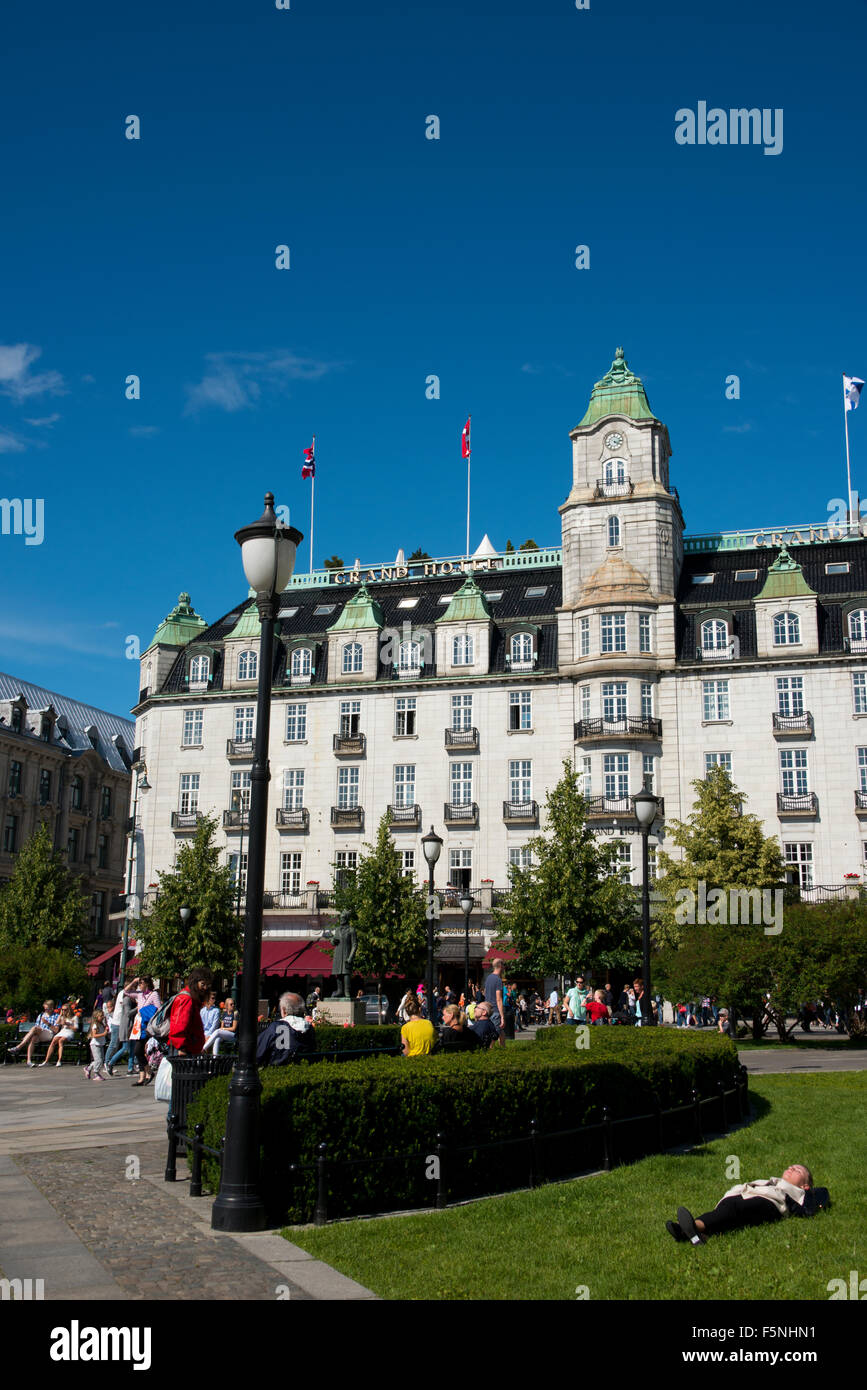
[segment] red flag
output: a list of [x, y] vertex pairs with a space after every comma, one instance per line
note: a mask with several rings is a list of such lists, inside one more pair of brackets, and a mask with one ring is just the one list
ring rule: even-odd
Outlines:
[[315, 466], [314, 445], [309, 447], [305, 447], [303, 451], [304, 455], [304, 463], [302, 467], [302, 479], [311, 478], [315, 478]]
[[471, 425], [471, 417], [468, 417], [465, 426], [463, 427], [461, 439], [462, 443], [462, 458], [469, 458], [471, 454], [470, 429]]

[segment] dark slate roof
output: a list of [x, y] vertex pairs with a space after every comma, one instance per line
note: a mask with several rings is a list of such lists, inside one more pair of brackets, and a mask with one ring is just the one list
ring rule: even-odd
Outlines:
[[[50, 704], [68, 728], [64, 736], [55, 724], [51, 746], [75, 754], [93, 750], [93, 745], [84, 730], [89, 726], [95, 726], [98, 732], [98, 745], [96, 750], [111, 768], [120, 772], [129, 771], [131, 755], [134, 747], [135, 724], [131, 721], [4, 673], [0, 673], [0, 700], [9, 701], [23, 695], [29, 711], [44, 709]], [[117, 735], [122, 739], [126, 757], [122, 755], [113, 739]]]

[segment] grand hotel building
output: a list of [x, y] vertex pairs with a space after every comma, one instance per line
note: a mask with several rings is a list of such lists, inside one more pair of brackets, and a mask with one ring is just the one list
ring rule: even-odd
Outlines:
[[[846, 890], [846, 877], [867, 867], [867, 541], [826, 524], [689, 537], [669, 469], [670, 439], [619, 349], [610, 369], [594, 387], [585, 416], [572, 431], [572, 482], [561, 508], [561, 547], [499, 554], [486, 541], [473, 558], [296, 574], [281, 598], [273, 679], [264, 964], [288, 975], [315, 965], [314, 935], [336, 874], [353, 866], [386, 809], [407, 874], [426, 877], [419, 839], [432, 823], [445, 840], [436, 885], [472, 889], [480, 909], [472, 940], [476, 960], [491, 946], [491, 907], [508, 884], [507, 865], [527, 863], [528, 842], [544, 825], [544, 799], [568, 758], [582, 776], [590, 819], [618, 847], [622, 873], [638, 884], [642, 858], [629, 796], [645, 784], [664, 800], [651, 840], [651, 868], [668, 819], [688, 817], [695, 796], [691, 783], [715, 764], [724, 764], [809, 894]], [[219, 817], [221, 842], [243, 885], [258, 655], [259, 616], [249, 596], [213, 624], [198, 616], [183, 593], [142, 657], [136, 741], [152, 790], [139, 800], [136, 890], [146, 909], [157, 869], [169, 867], [203, 811]], [[444, 933], [441, 960], [461, 957], [460, 917]]]

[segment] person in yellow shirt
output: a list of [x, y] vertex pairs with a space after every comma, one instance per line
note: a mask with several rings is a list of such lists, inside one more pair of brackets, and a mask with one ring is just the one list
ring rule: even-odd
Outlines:
[[437, 1033], [433, 1024], [420, 1016], [420, 1008], [416, 999], [410, 999], [404, 1004], [408, 1019], [401, 1029], [402, 1051], [405, 1057], [430, 1055], [437, 1038]]

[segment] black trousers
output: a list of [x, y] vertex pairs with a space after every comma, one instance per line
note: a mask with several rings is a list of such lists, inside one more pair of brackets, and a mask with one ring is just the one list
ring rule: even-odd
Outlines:
[[706, 1235], [718, 1234], [727, 1231], [760, 1224], [780, 1219], [780, 1215], [774, 1203], [762, 1197], [745, 1198], [739, 1195], [734, 1195], [723, 1199], [715, 1209], [702, 1215], [699, 1219], [703, 1223]]

